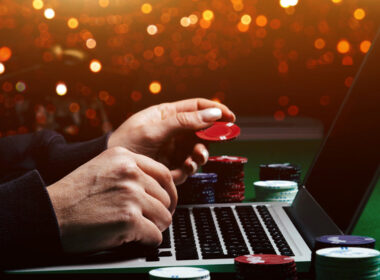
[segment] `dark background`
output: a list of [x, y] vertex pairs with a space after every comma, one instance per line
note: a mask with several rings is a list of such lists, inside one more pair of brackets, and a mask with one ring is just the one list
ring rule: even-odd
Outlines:
[[[0, 61], [6, 70], [0, 74], [0, 136], [31, 132], [44, 128], [54, 129], [64, 134], [69, 141], [76, 141], [92, 138], [114, 128], [133, 113], [153, 104], [193, 97], [205, 97], [226, 103], [239, 116], [268, 116], [279, 122], [286, 118], [309, 117], [321, 120], [327, 130], [365, 55], [359, 46], [364, 40], [372, 41], [380, 24], [380, 6], [377, 0], [301, 0], [293, 7], [283, 8], [278, 1], [266, 0], [191, 0], [185, 1], [163, 0], [140, 1], [134, 0], [61, 0], [43, 1], [43, 9], [35, 9], [32, 1], [20, 1], [2, 0], [0, 4]], [[208, 29], [200, 26], [203, 10], [212, 10], [214, 16]], [[246, 32], [239, 31], [237, 25], [244, 14], [250, 15], [252, 20]], [[180, 21], [191, 14], [198, 16], [198, 22], [187, 27], [181, 26]], [[99, 73], [90, 72], [89, 65], [92, 59], [98, 59], [103, 66]], [[347, 53], [340, 53], [336, 47], [341, 40], [347, 40], [351, 46]], [[157, 94], [152, 94], [149, 89], [151, 81], [158, 81], [163, 89]], [[67, 93], [63, 96], [57, 96], [56, 85], [60, 82], [66, 83]], [[77, 28], [71, 30], [66, 23], [73, 16], [80, 22]], [[54, 19], [46, 19], [43, 12], [47, 8], [55, 9]], [[85, 41], [90, 38], [96, 39], [97, 46], [93, 49], [87, 49]], [[157, 35], [149, 35], [146, 28], [152, 23], [158, 27]], [[365, 17], [357, 20], [353, 14], [359, 7], [365, 11]], [[143, 3], [150, 3], [153, 10], [148, 14], [144, 14], [141, 9]], [[266, 26], [259, 26], [255, 19], [262, 14], [267, 20]], [[321, 50], [314, 47], [317, 38], [324, 39], [325, 45]], [[163, 47], [165, 53], [158, 57], [153, 50], [158, 46]]]

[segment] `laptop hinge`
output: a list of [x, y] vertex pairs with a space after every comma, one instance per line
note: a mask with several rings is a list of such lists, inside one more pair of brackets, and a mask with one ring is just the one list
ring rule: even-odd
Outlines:
[[315, 238], [322, 235], [339, 234], [343, 234], [343, 233], [327, 214], [306, 189], [304, 186], [300, 187], [297, 195], [291, 206], [284, 209], [310, 248], [314, 248]]

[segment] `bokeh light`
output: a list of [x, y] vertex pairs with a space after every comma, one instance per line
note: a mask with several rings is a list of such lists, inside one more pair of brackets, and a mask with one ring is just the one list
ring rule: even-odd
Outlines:
[[98, 2], [99, 6], [103, 8], [107, 8], [108, 7], [110, 3], [109, 4], [109, 0], [99, 0]]
[[149, 89], [152, 94], [156, 94], [160, 93], [162, 88], [161, 83], [157, 81], [154, 81], [150, 83], [149, 88]]
[[73, 18], [69, 18], [69, 21], [68, 19], [67, 24], [70, 29], [74, 29], [78, 27], [79, 26], [79, 22], [76, 18], [72, 17]]
[[294, 6], [296, 6], [298, 4], [298, 0], [280, 0], [280, 6], [284, 8], [288, 8]]
[[21, 81], [18, 81], [15, 86], [15, 89], [19, 92], [24, 92], [26, 90], [26, 86], [25, 82]]
[[0, 62], [0, 75], [4, 73], [5, 72], [5, 68], [4, 64]]
[[350, 50], [350, 44], [347, 40], [343, 39], [339, 41], [337, 45], [337, 51], [340, 53], [344, 54], [349, 52]]
[[360, 20], [364, 19], [366, 15], [365, 11], [363, 11], [365, 10], [361, 8], [357, 8], [354, 12], [354, 14], [353, 14], [355, 19]]
[[319, 38], [314, 41], [314, 45], [316, 49], [320, 50], [324, 48], [326, 44], [324, 40], [321, 38]]
[[147, 14], [151, 13], [153, 8], [152, 9], [152, 5], [148, 3], [144, 3], [143, 5], [142, 3], [141, 9], [142, 13]]
[[260, 15], [256, 17], [256, 25], [261, 26], [259, 27], [263, 27], [266, 26], [268, 21], [266, 16], [262, 15]]
[[291, 116], [295, 116], [299, 114], [299, 107], [295, 105], [292, 105], [288, 107], [288, 111], [287, 109], [289, 115]]
[[361, 42], [360, 45], [360, 51], [364, 53], [367, 53], [369, 50], [371, 46], [371, 41], [367, 40], [365, 40]]
[[70, 102], [69, 108], [70, 112], [75, 113], [79, 112], [80, 108], [80, 105], [76, 102], [72, 102], [71, 104]]
[[5, 46], [0, 48], [0, 62], [4, 62], [10, 59], [12, 55], [12, 52], [10, 48]]
[[277, 121], [283, 121], [285, 118], [285, 113], [281, 110], [279, 110], [275, 112], [274, 115], [274, 119]]
[[241, 18], [241, 23], [247, 25], [249, 25], [251, 23], [252, 19], [250, 15], [246, 14], [244, 14]]
[[157, 26], [152, 24], [153, 25], [149, 25], [147, 28], [147, 32], [149, 35], [153, 35], [157, 34], [158, 30]]
[[33, 1], [32, 5], [34, 9], [39, 10], [43, 8], [44, 4], [42, 0], [33, 0]]
[[53, 19], [55, 16], [55, 11], [51, 8], [47, 8], [46, 10], [45, 8], [44, 15], [46, 19]]
[[97, 44], [95, 39], [91, 38], [90, 38], [86, 40], [86, 47], [89, 49], [93, 49], [95, 48]]
[[57, 83], [56, 87], [56, 91], [57, 95], [62, 96], [66, 95], [67, 91], [67, 87], [65, 83], [64, 82], [60, 82], [58, 83]]
[[209, 10], [204, 10], [206, 11], [203, 11], [202, 15], [203, 19], [207, 21], [211, 21], [214, 17], [214, 15], [213, 11]]
[[165, 51], [163, 47], [161, 46], [156, 46], [154, 49], [154, 54], [158, 57], [163, 56]]
[[192, 24], [196, 24], [198, 21], [198, 16], [194, 14], [191, 14], [189, 17], [191, 25]]
[[100, 61], [96, 59], [92, 59], [94, 60], [91, 60], [89, 67], [92, 72], [97, 73], [101, 71], [102, 67], [102, 65]]
[[343, 0], [330, 0], [335, 4], [340, 4], [342, 1]]
[[191, 22], [189, 17], [182, 17], [180, 21], [181, 26], [186, 27], [190, 26]]

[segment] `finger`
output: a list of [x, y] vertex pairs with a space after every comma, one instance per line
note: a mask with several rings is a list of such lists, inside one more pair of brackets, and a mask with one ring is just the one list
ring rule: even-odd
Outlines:
[[207, 161], [209, 156], [209, 153], [205, 145], [201, 143], [197, 143], [194, 147], [191, 156], [194, 162], [197, 163], [198, 166], [204, 165]]
[[171, 103], [176, 107], [175, 108], [177, 112], [186, 112], [199, 111], [204, 109], [213, 108], [219, 108], [222, 112], [222, 120], [233, 122], [237, 119], [236, 118], [233, 112], [226, 106], [220, 103], [212, 101], [207, 99], [201, 98], [195, 98], [191, 99], [183, 100]]
[[161, 244], [162, 240], [162, 234], [160, 230], [153, 222], [146, 218], [142, 216], [136, 224], [134, 228], [137, 237], [136, 240], [137, 241], [143, 245], [152, 246], [157, 246]]
[[193, 161], [191, 157], [188, 157], [184, 162], [181, 167], [177, 168], [178, 169], [171, 170], [171, 172], [175, 185], [179, 185], [185, 182], [188, 176], [189, 176], [193, 174], [197, 171], [198, 167], [198, 165]]
[[170, 224], [172, 219], [172, 216], [168, 209], [158, 200], [155, 198], [147, 194], [140, 196], [139, 202], [142, 208], [142, 212], [144, 216], [145, 217], [154, 223], [161, 232], [165, 230]]
[[167, 167], [160, 163], [146, 156], [138, 154], [133, 154], [133, 155], [139, 168], [144, 172], [149, 175], [158, 182], [161, 186], [168, 194], [170, 198], [170, 203], [169, 210], [173, 212], [177, 204], [178, 197], [177, 192], [175, 185], [173, 181], [172, 175]]

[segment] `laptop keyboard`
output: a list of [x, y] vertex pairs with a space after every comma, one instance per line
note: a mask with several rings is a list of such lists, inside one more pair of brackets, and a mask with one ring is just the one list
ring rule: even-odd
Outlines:
[[166, 230], [163, 234], [163, 242], [157, 251], [146, 258], [147, 261], [159, 261], [160, 257], [171, 256], [171, 251], [164, 251], [173, 247], [176, 260], [185, 260], [214, 259], [233, 258], [237, 256], [254, 253], [257, 254], [278, 254], [290, 256], [294, 256], [293, 253], [266, 206], [234, 206], [235, 210], [231, 207], [209, 207], [177, 208], [173, 218], [171, 230]]

